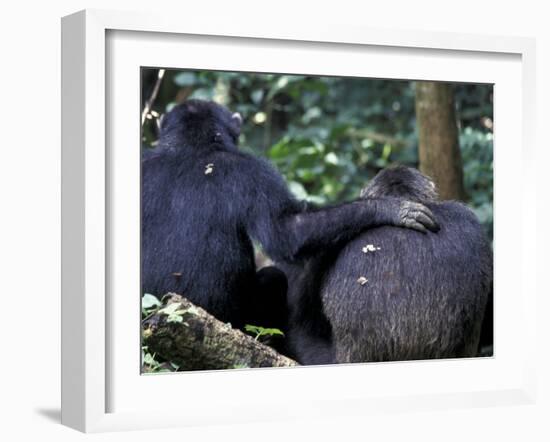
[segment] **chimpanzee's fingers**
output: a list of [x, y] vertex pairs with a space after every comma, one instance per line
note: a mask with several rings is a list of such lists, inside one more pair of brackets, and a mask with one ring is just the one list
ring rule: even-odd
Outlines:
[[409, 216], [412, 216], [430, 230], [434, 232], [438, 232], [440, 228], [431, 210], [422, 204], [416, 203], [412, 203], [411, 211], [409, 212]]
[[424, 225], [417, 221], [411, 218], [406, 221], [405, 225], [409, 228], [413, 229], [422, 233], [427, 233], [428, 231], [424, 226]]
[[435, 232], [439, 230], [439, 226], [438, 225], [433, 218], [429, 216], [425, 213], [420, 211], [414, 211], [410, 214], [414, 217], [415, 221], [419, 222], [420, 223], [427, 228]]

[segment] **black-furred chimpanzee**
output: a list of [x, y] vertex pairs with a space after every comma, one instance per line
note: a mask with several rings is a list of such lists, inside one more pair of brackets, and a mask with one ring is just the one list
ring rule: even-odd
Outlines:
[[386, 197], [404, 198], [424, 204], [431, 209], [442, 228], [436, 233], [421, 234], [412, 230], [385, 226], [367, 230], [339, 249], [309, 260], [304, 268], [289, 270], [291, 321], [289, 335], [291, 355], [304, 364], [385, 361], [476, 356], [482, 321], [488, 298], [492, 290], [492, 250], [480, 224], [471, 210], [459, 202], [438, 200], [434, 182], [415, 169], [398, 166], [381, 171], [361, 193], [365, 201]]
[[[142, 247], [141, 270], [143, 291], [159, 295], [169, 292], [182, 294], [220, 319], [238, 328], [247, 322], [251, 324], [284, 327], [286, 316], [284, 305], [286, 282], [283, 274], [273, 268], [256, 273], [252, 240], [259, 242], [267, 254], [275, 260], [290, 261], [310, 256], [328, 247], [346, 242], [365, 229], [381, 225], [404, 226], [424, 232], [438, 228], [433, 216], [424, 205], [409, 201], [383, 198], [365, 200], [323, 209], [312, 209], [293, 198], [280, 174], [266, 161], [238, 150], [237, 145], [241, 123], [240, 116], [213, 102], [190, 100], [171, 110], [162, 120], [159, 146], [142, 160]], [[275, 294], [279, 287], [284, 293]]]

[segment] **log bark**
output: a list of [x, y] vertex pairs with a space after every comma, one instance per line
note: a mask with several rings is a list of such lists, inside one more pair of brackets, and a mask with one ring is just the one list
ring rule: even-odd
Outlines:
[[182, 371], [191, 370], [212, 370], [217, 369], [297, 366], [297, 362], [282, 355], [273, 349], [225, 323], [218, 320], [203, 309], [195, 305], [181, 295], [171, 294], [166, 306], [160, 309], [142, 321], [142, 331], [143, 343], [148, 346], [149, 351], [177, 364]]
[[463, 183], [463, 177], [462, 160], [459, 145], [457, 124], [455, 110], [454, 96], [451, 84], [440, 82], [424, 82], [418, 81], [416, 85], [416, 114], [419, 139], [419, 165], [421, 171], [432, 178], [438, 187], [439, 194], [442, 200], [465, 200], [465, 193]]

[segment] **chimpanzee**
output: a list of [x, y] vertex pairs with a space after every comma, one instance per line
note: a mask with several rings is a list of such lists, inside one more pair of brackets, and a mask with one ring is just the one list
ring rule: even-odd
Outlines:
[[142, 291], [160, 295], [170, 291], [180, 293], [207, 310], [219, 319], [239, 328], [246, 323], [263, 326], [262, 321], [275, 326], [286, 321], [285, 308], [276, 308], [287, 293], [274, 294], [278, 289], [287, 290], [284, 274], [274, 269], [263, 270], [256, 275], [252, 240], [257, 241], [272, 259], [287, 261], [303, 259], [331, 246], [345, 243], [365, 229], [381, 225], [405, 226], [424, 233], [438, 228], [431, 211], [422, 204], [399, 199], [374, 198], [322, 209], [312, 208], [293, 198], [280, 174], [266, 161], [238, 150], [237, 145], [241, 123], [240, 116], [213, 102], [190, 100], [176, 106], [162, 120], [158, 147], [142, 160], [142, 189], [141, 194], [142, 228], [141, 267]]
[[492, 290], [492, 250], [480, 224], [471, 210], [459, 202], [438, 200], [434, 183], [415, 169], [398, 166], [382, 170], [361, 193], [363, 200], [391, 197], [403, 198], [424, 204], [431, 209], [442, 228], [436, 233], [421, 234], [413, 230], [382, 226], [365, 231], [338, 250], [333, 250], [312, 259], [302, 268], [289, 269], [291, 320], [289, 335], [290, 354], [304, 364], [407, 360], [475, 356], [480, 336], [481, 325], [489, 294]]

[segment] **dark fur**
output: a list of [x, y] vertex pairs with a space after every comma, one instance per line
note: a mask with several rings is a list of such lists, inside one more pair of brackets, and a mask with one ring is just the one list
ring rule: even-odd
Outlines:
[[324, 313], [320, 293], [323, 283], [323, 278], [335, 259], [333, 254], [324, 251], [313, 258], [292, 264], [280, 264], [287, 275], [289, 287], [288, 294], [289, 318], [285, 353], [302, 364], [307, 365], [329, 364], [335, 362], [335, 355], [332, 343], [332, 326]]
[[479, 354], [483, 356], [493, 356], [493, 342], [494, 322], [493, 318], [494, 312], [494, 307], [493, 290], [489, 294], [482, 325], [479, 346]]
[[[248, 322], [257, 325], [263, 320], [275, 325], [284, 321], [274, 318], [262, 318], [263, 313], [259, 313], [255, 297], [273, 296], [264, 292], [266, 286], [256, 274], [253, 251], [252, 239], [258, 241], [270, 257], [282, 261], [295, 261], [348, 241], [365, 228], [387, 224], [407, 225], [414, 217], [403, 218], [402, 204], [393, 200], [366, 200], [320, 210], [309, 208], [292, 197], [283, 179], [268, 162], [237, 150], [240, 120], [223, 107], [210, 102], [191, 100], [171, 110], [163, 120], [158, 148], [146, 155], [142, 165], [142, 291], [160, 295], [170, 291], [180, 293], [221, 319], [239, 327]], [[279, 274], [274, 283], [280, 285]], [[267, 277], [267, 286], [273, 282]]]
[[[476, 356], [482, 320], [489, 294], [492, 290], [492, 250], [472, 210], [457, 202], [438, 202], [433, 182], [414, 169], [399, 167], [387, 169], [377, 175], [362, 193], [367, 198], [389, 196], [397, 196], [424, 203], [431, 209], [442, 229], [438, 232], [425, 235], [412, 230], [387, 226], [370, 229], [348, 243], [343, 249], [315, 259], [314, 273], [289, 272], [291, 290], [289, 294], [292, 316], [289, 338], [293, 355], [303, 363], [356, 362], [401, 360]], [[321, 318], [317, 323], [306, 327], [295, 319], [305, 315]], [[381, 249], [364, 254], [362, 248], [370, 244]], [[307, 306], [317, 303], [323, 309], [306, 312]], [[331, 334], [319, 334], [318, 330], [326, 329], [328, 323]], [[308, 347], [311, 343], [319, 352], [314, 356]], [[369, 280], [362, 286], [357, 280], [363, 276]], [[320, 336], [324, 345], [318, 345]]]

